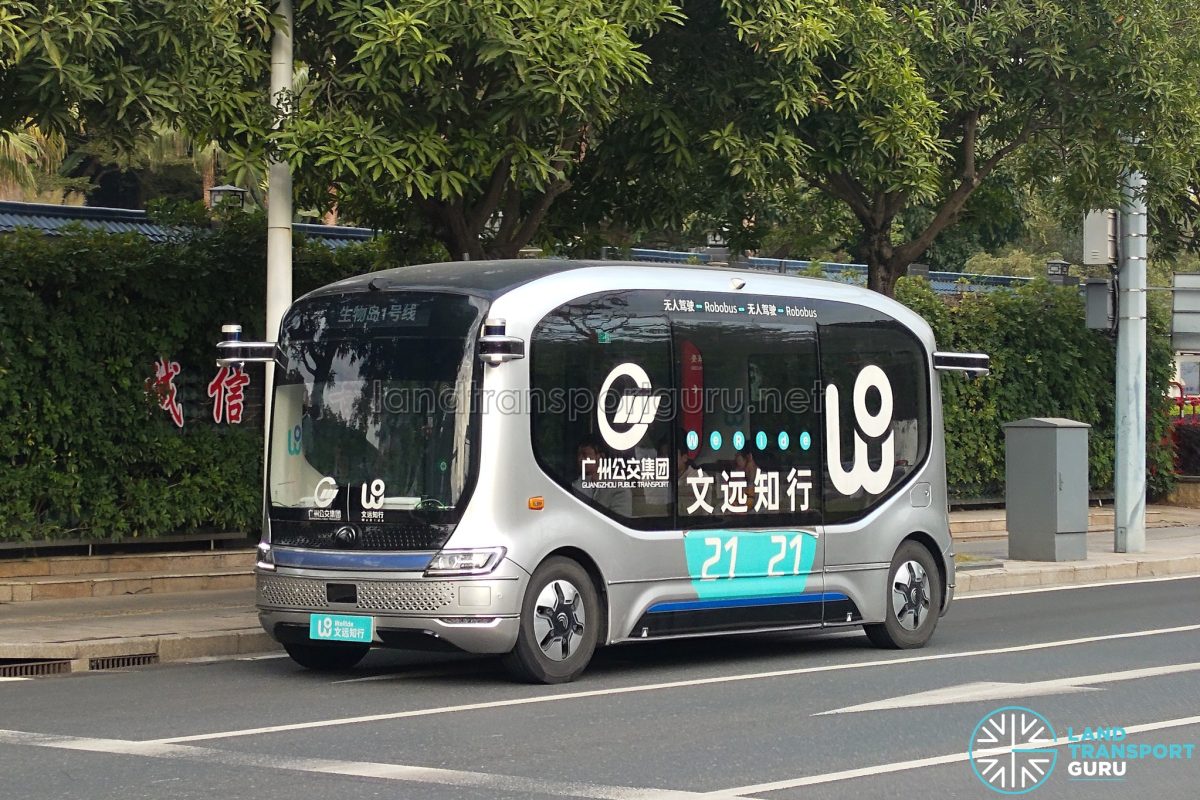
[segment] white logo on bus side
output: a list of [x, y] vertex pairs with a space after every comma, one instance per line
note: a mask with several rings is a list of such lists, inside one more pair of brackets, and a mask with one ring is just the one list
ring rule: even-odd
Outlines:
[[[844, 469], [841, 452], [839, 391], [832, 383], [826, 389], [826, 437], [828, 452], [828, 468], [831, 480], [838, 493], [849, 496], [864, 488], [869, 494], [880, 494], [887, 488], [894, 466], [895, 434], [889, 431], [892, 422], [893, 402], [892, 388], [886, 374], [878, 366], [868, 365], [859, 372], [853, 389], [853, 404], [856, 426], [854, 434], [854, 456], [850, 470]], [[875, 440], [886, 433], [887, 437], [881, 444], [881, 461], [878, 469], [872, 471], [868, 462], [868, 443], [862, 436]], [[880, 394], [880, 408], [873, 416], [866, 407], [866, 394], [873, 387]]]
[[363, 509], [380, 509], [384, 506], [385, 486], [384, 481], [380, 479], [376, 479], [369, 485], [364, 482], [361, 486], [361, 504]]
[[338, 492], [336, 481], [334, 478], [326, 476], [321, 479], [317, 484], [314, 490], [314, 503], [319, 508], [325, 508], [331, 505], [336, 497]]
[[[646, 371], [638, 365], [629, 362], [618, 365], [610, 372], [600, 390], [597, 416], [599, 429], [606, 444], [615, 451], [627, 451], [636, 446], [644, 436], [650, 424], [654, 419], [662, 398], [650, 395], [651, 383]], [[645, 394], [626, 394], [621, 397], [612, 420], [608, 419], [603, 402], [616, 379], [623, 376], [630, 378]], [[613, 424], [630, 424], [630, 428], [622, 433], [613, 428]]]

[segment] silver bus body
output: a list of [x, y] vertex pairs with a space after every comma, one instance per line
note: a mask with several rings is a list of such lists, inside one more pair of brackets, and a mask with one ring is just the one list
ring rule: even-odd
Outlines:
[[[907, 307], [874, 292], [835, 282], [737, 270], [597, 262], [463, 262], [402, 268], [335, 283], [298, 300], [280, 332], [276, 373], [285, 384], [289, 361], [335, 359], [324, 392], [359, 391], [345, 409], [363, 406], [366, 380], [334, 386], [336, 370], [375, 369], [374, 349], [349, 357], [335, 347], [308, 355], [292, 341], [349, 320], [347, 330], [372, 332], [372, 316], [386, 319], [372, 334], [384, 349], [389, 332], [420, 337], [421, 302], [435, 303], [426, 324], [439, 317], [443, 296], [469, 305], [469, 361], [436, 378], [451, 395], [466, 380], [479, 407], [432, 432], [427, 421], [423, 442], [443, 437], [448, 457], [394, 479], [396, 465], [386, 465], [388, 484], [448, 486], [452, 499], [424, 499], [419, 491], [394, 499], [369, 466], [341, 468], [340, 464], [378, 462], [389, 437], [414, 439], [417, 422], [396, 433], [375, 427], [352, 441], [367, 457], [318, 452], [320, 430], [342, 430], [359, 411], [330, 412], [331, 401], [314, 399], [317, 384], [299, 381], [293, 399], [277, 390], [269, 458], [272, 485], [257, 573], [257, 602], [263, 627], [279, 640], [301, 648], [314, 641], [317, 616], [370, 617], [370, 645], [397, 647], [447, 647], [474, 653], [508, 654], [518, 647], [523, 615], [551, 613], [526, 601], [533, 575], [552, 558], [577, 563], [593, 585], [600, 617], [563, 623], [593, 630], [598, 645], [715, 633], [892, 624], [905, 613], [925, 625], [908, 604], [935, 601], [928, 632], [951, 603], [956, 575], [948, 505], [938, 367], [985, 372], [986, 356], [937, 354], [930, 326]], [[779, 424], [758, 431], [732, 413], [703, 409], [690, 417], [696, 436], [675, 410], [651, 424], [651, 369], [631, 357], [614, 369], [597, 361], [610, 386], [592, 386], [596, 408], [561, 423], [539, 395], [555, 387], [538, 384], [577, 369], [571, 349], [575, 328], [591, 354], [622, 342], [677, 376], [685, 358], [713, 364], [704, 377], [746, 375], [748, 391], [762, 396], [763, 384], [816, 371], [803, 429], [788, 429], [788, 411], [745, 411]], [[596, 480], [595, 465], [646, 472], [660, 466], [668, 441], [669, 477]], [[600, 434], [596, 451], [579, 446], [580, 473], [573, 475], [562, 438], [577, 431]], [[398, 523], [365, 545], [372, 519], [420, 517], [423, 508], [451, 523]], [[718, 364], [722, 341], [744, 341], [728, 358], [749, 363], [745, 370]], [[910, 596], [896, 590], [896, 569], [922, 573]], [[699, 499], [702, 483], [715, 520], [683, 513]], [[776, 468], [733, 469], [746, 449]], [[903, 354], [880, 369], [854, 353]], [[903, 545], [929, 557], [894, 564]], [[653, 424], [666, 431], [654, 451], [646, 434]], [[640, 385], [612, 398], [614, 381]], [[442, 536], [403, 540], [418, 527]], [[544, 619], [535, 635], [555, 636]], [[288, 323], [317, 306], [309, 322]], [[838, 385], [829, 372], [850, 368]], [[606, 508], [606, 491], [621, 508]], [[420, 302], [387, 304], [396, 296]], [[537, 448], [558, 441], [549, 455]], [[740, 554], [743, 568], [725, 561]]]

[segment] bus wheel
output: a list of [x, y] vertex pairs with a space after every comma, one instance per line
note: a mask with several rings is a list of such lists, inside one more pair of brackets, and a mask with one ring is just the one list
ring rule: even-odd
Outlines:
[[515, 678], [523, 681], [549, 684], [569, 682], [582, 673], [595, 651], [601, 618], [596, 591], [587, 572], [575, 561], [562, 557], [552, 557], [541, 564], [533, 573], [522, 604], [520, 626], [516, 646], [505, 658], [505, 665]]
[[297, 643], [285, 643], [284, 647], [289, 656], [299, 665], [311, 670], [323, 672], [334, 672], [350, 669], [359, 663], [371, 648], [367, 644], [345, 644], [329, 645]]
[[942, 589], [933, 557], [925, 547], [914, 541], [906, 541], [898, 548], [889, 570], [887, 606], [883, 623], [863, 625], [864, 629], [871, 642], [879, 647], [895, 649], [909, 649], [922, 647], [931, 637], [937, 624], [942, 601]]

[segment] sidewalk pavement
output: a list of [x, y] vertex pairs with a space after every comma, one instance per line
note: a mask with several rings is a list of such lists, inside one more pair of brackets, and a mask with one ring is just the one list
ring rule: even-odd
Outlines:
[[[71, 672], [122, 664], [116, 657], [141, 655], [140, 663], [268, 652], [279, 648], [258, 626], [253, 588], [169, 594], [132, 595], [0, 604], [0, 675], [6, 662], [67, 661]], [[1064, 586], [1169, 575], [1200, 575], [1200, 509], [1174, 509], [1158, 505], [1157, 521], [1148, 530], [1144, 553], [1113, 554], [1112, 530], [1089, 533], [1089, 559], [1075, 562], [1032, 562], [1007, 559], [1006, 533], [987, 529], [956, 535], [957, 595], [1033, 587]], [[984, 519], [1004, 514], [1002, 510], [955, 512], [951, 520]]]
[[0, 661], [70, 660], [72, 672], [96, 668], [92, 660], [128, 656], [154, 656], [160, 662], [264, 652], [279, 648], [258, 624], [253, 588], [160, 594], [128, 595], [23, 602], [0, 605]]

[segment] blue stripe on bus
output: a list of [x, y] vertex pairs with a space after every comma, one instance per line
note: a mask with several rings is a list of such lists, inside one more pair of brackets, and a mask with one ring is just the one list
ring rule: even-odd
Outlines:
[[408, 554], [357, 552], [353, 553], [341, 552], [328, 552], [279, 548], [273, 548], [274, 564], [282, 567], [408, 571], [424, 571], [432, 558], [432, 552]]
[[846, 595], [839, 593], [807, 593], [807, 594], [766, 597], [726, 598], [709, 600], [675, 601], [659, 603], [649, 608], [647, 613], [659, 613], [743, 607], [751, 607], [840, 601], [849, 599]]

